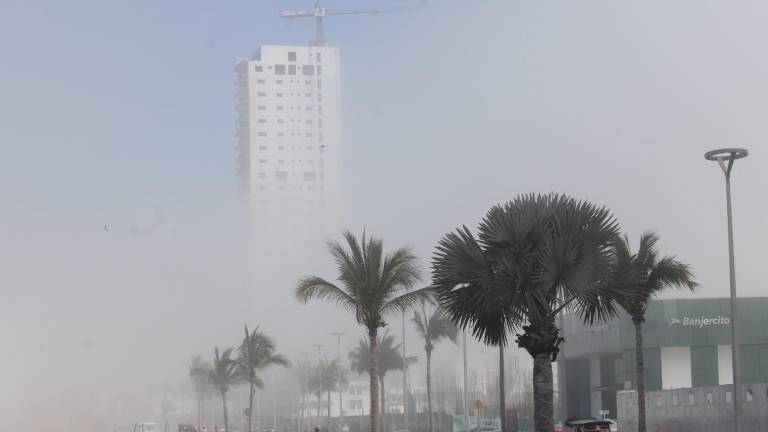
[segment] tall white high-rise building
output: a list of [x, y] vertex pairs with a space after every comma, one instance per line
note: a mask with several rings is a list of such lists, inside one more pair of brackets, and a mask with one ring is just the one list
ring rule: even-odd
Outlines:
[[237, 82], [237, 127], [239, 176], [243, 187], [249, 195], [253, 222], [268, 230], [297, 229], [296, 225], [322, 231], [338, 225], [342, 197], [340, 177], [342, 147], [339, 54], [338, 48], [323, 46], [285, 46], [261, 45], [251, 58], [238, 61], [236, 68]]
[[249, 207], [251, 261], [249, 265], [251, 276], [251, 322], [282, 339], [281, 350], [297, 350], [309, 341], [300, 338], [282, 337], [286, 328], [314, 329], [321, 315], [325, 324], [333, 328], [341, 328], [347, 316], [333, 313], [332, 305], [318, 304], [299, 306], [293, 294], [298, 279], [309, 274], [333, 274], [333, 263], [325, 247], [325, 239], [339, 239], [342, 213], [341, 158], [342, 147], [339, 51], [336, 47], [318, 46], [283, 46], [261, 45], [251, 58], [237, 61], [236, 82], [238, 173]]

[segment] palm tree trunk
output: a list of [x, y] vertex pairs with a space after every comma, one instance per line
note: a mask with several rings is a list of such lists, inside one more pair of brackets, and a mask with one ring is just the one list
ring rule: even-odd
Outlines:
[[228, 413], [227, 409], [226, 392], [222, 391], [221, 394], [223, 407], [224, 427], [225, 431], [229, 431], [228, 422]]
[[384, 380], [383, 375], [380, 379], [381, 403], [380, 412], [381, 410], [381, 432], [386, 432], [386, 423], [387, 415], [385, 402], [386, 398]]
[[381, 432], [380, 427], [381, 420], [380, 401], [379, 374], [379, 353], [380, 355], [379, 342], [377, 336], [377, 328], [369, 328], [370, 356], [371, 360], [369, 373], [370, 381], [370, 412], [371, 432]]
[[645, 388], [645, 374], [643, 353], [642, 320], [637, 319], [633, 319], [635, 330], [635, 350], [636, 372], [638, 407], [638, 432], [646, 432], [646, 411]]
[[533, 381], [534, 399], [534, 432], [550, 432], [554, 430], [553, 407], [553, 378], [551, 364], [552, 353], [543, 352], [534, 355]]
[[499, 348], [499, 403], [501, 427], [501, 432], [506, 432], [507, 428], [506, 421], [506, 406], [505, 383], [504, 356], [504, 345], [500, 343]]
[[426, 353], [426, 363], [427, 361], [426, 370], [427, 401], [428, 421], [428, 432], [433, 432], [433, 414], [432, 409], [431, 386], [431, 350], [427, 348]]
[[254, 387], [254, 383], [251, 379], [250, 383], [249, 392], [249, 398], [248, 421], [248, 426], [247, 428], [248, 432], [252, 432], [253, 405], [254, 401], [254, 397], [255, 391]]
[[331, 392], [330, 387], [327, 391], [327, 423], [326, 428], [328, 432], [330, 432], [331, 428]]

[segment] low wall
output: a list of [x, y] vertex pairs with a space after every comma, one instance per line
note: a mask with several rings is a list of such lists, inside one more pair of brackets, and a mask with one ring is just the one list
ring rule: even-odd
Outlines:
[[[646, 392], [646, 405], [647, 431], [652, 432], [733, 432], [733, 414], [732, 385], [716, 386], [656, 391]], [[742, 426], [744, 431], [768, 431], [768, 384], [750, 384], [743, 385], [740, 393], [742, 404]], [[637, 391], [620, 391], [617, 395], [617, 409], [619, 429], [622, 432], [637, 432]]]

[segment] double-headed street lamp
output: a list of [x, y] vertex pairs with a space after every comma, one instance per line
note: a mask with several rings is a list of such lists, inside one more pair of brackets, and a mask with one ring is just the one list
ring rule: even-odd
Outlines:
[[733, 148], [710, 150], [704, 155], [707, 160], [718, 162], [725, 176], [726, 187], [727, 219], [729, 254], [730, 282], [730, 305], [732, 338], [731, 343], [733, 378], [733, 388], [734, 420], [735, 432], [741, 432], [740, 417], [741, 412], [740, 389], [740, 359], [736, 309], [736, 289], [733, 232], [730, 178], [735, 160], [746, 157], [748, 153], [747, 149]]

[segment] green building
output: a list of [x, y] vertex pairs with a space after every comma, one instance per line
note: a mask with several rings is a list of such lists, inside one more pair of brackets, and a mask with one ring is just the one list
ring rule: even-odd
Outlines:
[[[647, 391], [732, 384], [731, 338], [729, 298], [704, 299], [655, 300], [650, 303], [643, 328]], [[562, 405], [567, 417], [600, 416], [601, 411], [608, 411], [609, 418], [616, 415], [616, 392], [635, 388], [635, 344], [634, 325], [626, 313], [616, 321], [596, 326], [583, 325], [575, 315], [565, 315], [563, 322], [563, 335], [565, 340], [559, 359], [559, 367], [563, 370], [559, 384], [560, 395], [565, 395]], [[743, 383], [768, 383], [768, 298], [740, 298], [737, 302], [737, 310], [741, 351], [741, 374]]]

